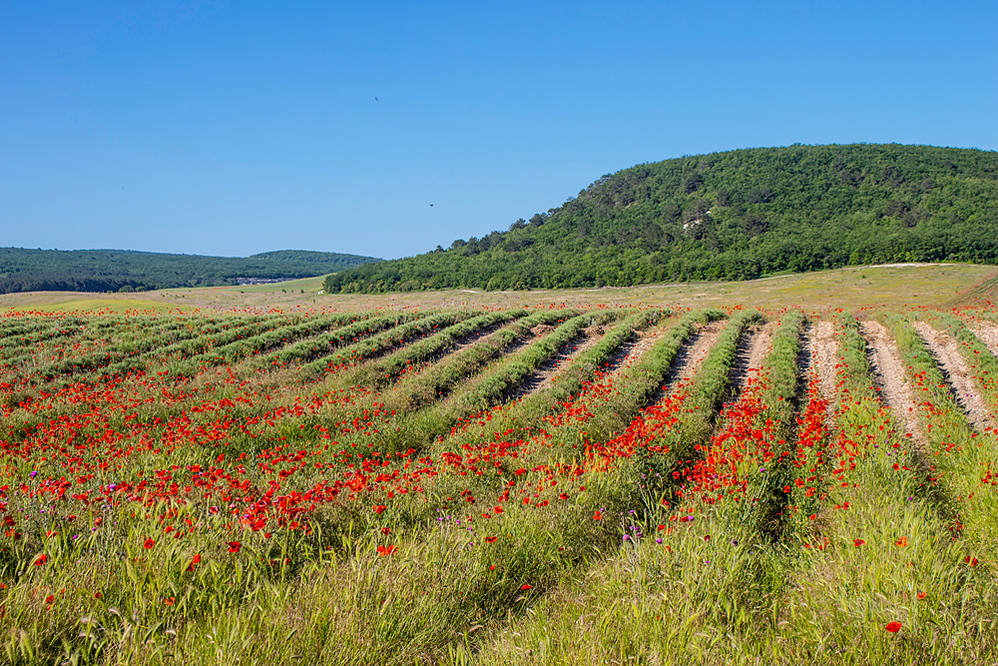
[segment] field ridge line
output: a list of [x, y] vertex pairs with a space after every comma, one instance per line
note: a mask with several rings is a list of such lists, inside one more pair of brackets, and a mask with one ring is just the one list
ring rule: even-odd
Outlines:
[[913, 391], [905, 371], [905, 367], [888, 331], [881, 323], [871, 320], [860, 321], [860, 329], [868, 344], [867, 348], [875, 387], [882, 401], [897, 415], [907, 434], [911, 436], [922, 451], [928, 451], [929, 447], [924, 425], [919, 417]]
[[943, 374], [955, 400], [979, 434], [994, 428], [994, 422], [989, 410], [972, 377], [972, 373], [960, 353], [958, 344], [952, 337], [922, 321], [915, 321], [914, 327], [929, 349]]
[[995, 357], [998, 357], [998, 325], [991, 324], [983, 322], [979, 322], [969, 327], [975, 336], [988, 348]]
[[813, 371], [817, 376], [819, 382], [818, 386], [821, 397], [827, 404], [829, 417], [834, 415], [837, 389], [836, 366], [838, 362], [837, 355], [837, 346], [833, 321], [821, 320], [809, 326], [806, 331], [805, 348], [810, 358], [808, 371]]
[[676, 385], [691, 379], [699, 366], [707, 356], [727, 324], [727, 320], [716, 320], [700, 327], [692, 341], [684, 345], [677, 354], [673, 364], [673, 368], [666, 382], [670, 390]]

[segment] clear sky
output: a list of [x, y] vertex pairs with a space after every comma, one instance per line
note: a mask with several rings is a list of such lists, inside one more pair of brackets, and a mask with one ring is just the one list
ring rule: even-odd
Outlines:
[[273, 249], [297, 248], [399, 257], [507, 227], [517, 218], [558, 206], [601, 175], [638, 163], [734, 148], [802, 143], [897, 142], [998, 149], [998, 2], [579, 2], [249, 2], [0, 2], [0, 246], [56, 248], [117, 248], [240, 256]]

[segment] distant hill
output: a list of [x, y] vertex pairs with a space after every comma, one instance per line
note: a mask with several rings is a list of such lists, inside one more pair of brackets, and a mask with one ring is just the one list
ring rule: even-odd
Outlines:
[[74, 250], [68, 251], [15, 248], [0, 248], [0, 293], [43, 290], [124, 291], [190, 286], [232, 285], [241, 281], [287, 279], [315, 276], [351, 268], [381, 259], [347, 254], [293, 250], [286, 250], [262, 253], [245, 258], [157, 253], [120, 250]]
[[898, 145], [859, 144], [747, 149], [642, 164], [601, 178], [557, 208], [515, 221], [508, 231], [454, 242], [451, 247], [404, 259], [368, 264], [327, 277], [324, 286], [328, 292], [379, 292], [461, 287], [489, 289], [621, 285], [702, 279], [745, 279], [786, 271], [798, 272], [861, 264], [906, 261], [961, 261], [987, 263], [998, 262], [998, 153], [980, 150]]

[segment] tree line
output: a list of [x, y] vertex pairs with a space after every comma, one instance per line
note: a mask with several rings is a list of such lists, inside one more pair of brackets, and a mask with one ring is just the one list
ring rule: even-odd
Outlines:
[[16, 248], [0, 248], [0, 293], [43, 290], [104, 291], [136, 291], [174, 287], [212, 286], [237, 284], [239, 278], [278, 278], [289, 279], [314, 276], [350, 268], [378, 259], [347, 254], [293, 250], [270, 252], [243, 258], [158, 253], [115, 250], [76, 250], [68, 251]]
[[900, 145], [859, 144], [748, 149], [643, 164], [602, 177], [557, 208], [515, 221], [507, 230], [455, 241], [451, 246], [413, 257], [361, 266], [326, 277], [327, 292], [377, 292], [453, 288], [506, 289], [615, 286], [668, 281], [748, 279], [786, 271], [799, 272], [862, 264], [910, 261], [951, 261], [995, 263], [998, 251], [998, 153], [979, 150]]

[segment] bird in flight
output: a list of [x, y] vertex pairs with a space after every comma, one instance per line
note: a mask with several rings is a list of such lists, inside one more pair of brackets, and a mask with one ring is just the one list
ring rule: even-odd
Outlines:
[[379, 100], [379, 99], [376, 95], [374, 98], [374, 101], [378, 102]]

